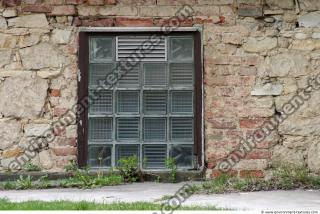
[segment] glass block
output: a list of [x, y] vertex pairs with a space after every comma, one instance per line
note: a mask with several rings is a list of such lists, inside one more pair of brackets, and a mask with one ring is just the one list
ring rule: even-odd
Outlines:
[[113, 39], [111, 38], [100, 38], [96, 37], [98, 38], [90, 38], [90, 62], [99, 63], [108, 61], [112, 61], [113, 57], [113, 51], [114, 53], [113, 46]]
[[171, 112], [176, 114], [191, 113], [193, 112], [193, 93], [189, 91], [172, 91], [171, 94]]
[[144, 141], [165, 141], [166, 139], [166, 118], [144, 118]]
[[89, 110], [90, 114], [108, 113], [112, 113], [113, 109], [113, 104], [112, 106], [113, 101], [112, 100], [112, 91], [105, 90], [101, 90], [98, 92], [93, 91], [95, 90], [90, 90], [91, 98], [92, 99], [89, 106]]
[[89, 140], [94, 142], [110, 140], [112, 139], [112, 119], [110, 118], [90, 118], [89, 121]]
[[149, 169], [161, 169], [166, 168], [166, 164], [165, 164], [167, 157], [167, 146], [165, 145], [144, 145], [143, 148], [143, 158], [144, 168]]
[[[118, 87], [121, 88], [139, 87], [140, 85], [140, 64], [137, 65], [133, 67], [130, 67], [130, 69], [122, 71], [121, 73], [123, 74], [119, 80], [118, 81]], [[125, 69], [127, 68], [123, 66], [119, 66], [120, 69]]]
[[167, 92], [165, 91], [144, 91], [143, 104], [143, 110], [145, 114], [166, 114], [167, 110]]
[[178, 142], [185, 141], [193, 141], [193, 118], [184, 118], [186, 117], [181, 118], [175, 117], [177, 118], [171, 118], [170, 124], [171, 136], [171, 140], [174, 141], [180, 141]]
[[170, 157], [175, 159], [176, 161], [177, 166], [181, 168], [192, 168], [193, 166], [193, 145], [172, 145], [170, 149]]
[[193, 71], [194, 65], [190, 63], [171, 63], [170, 66], [170, 84], [173, 86], [193, 86]]
[[167, 82], [167, 74], [166, 69], [167, 71], [167, 65], [163, 63], [153, 63], [151, 64], [144, 64], [144, 69], [143, 67], [144, 73], [144, 85], [147, 86], [156, 86], [160, 87], [162, 86], [166, 86]]
[[117, 121], [117, 139], [121, 141], [132, 140], [139, 140], [139, 136], [140, 130], [139, 126], [140, 120], [139, 118], [118, 118]]
[[138, 159], [139, 161], [140, 157], [140, 149], [139, 145], [116, 145], [116, 155], [115, 153], [116, 160], [116, 164], [119, 165], [118, 162], [121, 158], [125, 158], [133, 156], [136, 156]]
[[112, 146], [107, 146], [93, 145], [89, 145], [88, 158], [88, 165], [92, 167], [111, 167], [111, 166]]
[[139, 113], [139, 92], [137, 91], [118, 91], [117, 96], [117, 105], [118, 113]]
[[175, 37], [170, 39], [170, 52], [171, 60], [176, 61], [193, 61], [193, 48], [194, 50], [193, 38], [181, 37], [182, 38]]
[[105, 81], [108, 74], [112, 72], [113, 65], [111, 64], [91, 64], [89, 67], [89, 86], [92, 86], [105, 85]]

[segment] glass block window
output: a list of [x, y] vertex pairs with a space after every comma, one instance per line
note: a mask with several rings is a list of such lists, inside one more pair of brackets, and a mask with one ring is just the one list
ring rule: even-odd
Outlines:
[[[158, 43], [153, 45], [147, 53], [136, 55], [136, 63], [130, 65], [117, 67], [124, 64], [127, 59], [132, 59], [133, 54], [147, 43], [150, 47], [150, 36], [145, 35], [129, 36], [113, 36], [89, 37], [89, 94], [96, 98], [89, 103], [88, 120], [88, 164], [92, 167], [113, 167], [117, 166], [121, 158], [137, 156], [139, 160], [139, 167], [143, 170], [165, 170], [167, 158], [174, 158], [181, 169], [192, 169], [194, 165], [194, 115], [195, 109], [194, 100], [194, 37], [187, 34], [180, 36], [157, 36]], [[105, 88], [98, 93], [94, 90], [103, 84], [108, 74], [119, 72], [124, 74], [109, 88]]]

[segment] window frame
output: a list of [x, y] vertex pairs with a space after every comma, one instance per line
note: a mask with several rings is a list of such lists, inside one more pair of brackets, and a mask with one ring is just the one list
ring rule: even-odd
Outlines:
[[[112, 36], [119, 36], [131, 34], [134, 35], [141, 35], [153, 33], [173, 36], [182, 36], [188, 33], [188, 35], [193, 35], [194, 39], [194, 50], [193, 54], [194, 60], [194, 98], [193, 102], [195, 114], [194, 115], [194, 154], [197, 158], [197, 165], [194, 165], [195, 169], [201, 169], [204, 164], [204, 144], [203, 133], [204, 129], [203, 116], [204, 113], [203, 108], [203, 84], [202, 41], [202, 28], [184, 27], [183, 29], [179, 28], [169, 34], [162, 33], [161, 28], [145, 28], [141, 29], [127, 28], [90, 28], [80, 29], [79, 36], [79, 42], [78, 63], [79, 67], [78, 76], [78, 108], [77, 121], [78, 129], [77, 127], [78, 137], [77, 141], [78, 143], [78, 165], [81, 169], [87, 165], [88, 155], [88, 139], [89, 135], [88, 124], [88, 108], [89, 104], [88, 100], [89, 86], [89, 63], [90, 56], [89, 37]], [[141, 169], [144, 171], [155, 171], [150, 169]], [[163, 172], [166, 169], [162, 169]]]

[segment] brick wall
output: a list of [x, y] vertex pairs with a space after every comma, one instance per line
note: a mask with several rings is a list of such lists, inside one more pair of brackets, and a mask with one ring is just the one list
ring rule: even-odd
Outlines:
[[[306, 86], [308, 77], [316, 73], [320, 65], [320, 16], [317, 12], [320, 8], [318, 0], [282, 0], [149, 0], [2, 0], [0, 8], [0, 137], [0, 171], [5, 171], [16, 157], [21, 157], [32, 141], [41, 140], [45, 131], [77, 102], [77, 52], [78, 26], [104, 27], [121, 26], [143, 26], [147, 27], [164, 25], [184, 4], [189, 4], [195, 11], [194, 16], [184, 21], [181, 26], [203, 25], [204, 30], [205, 116], [205, 151], [207, 171], [207, 177], [214, 177], [220, 173], [216, 165], [238, 147], [242, 139], [250, 135], [266, 121], [275, 115], [280, 113], [282, 104], [300, 91]], [[242, 176], [247, 175], [264, 176], [270, 168], [283, 164], [307, 167], [314, 172], [320, 172], [320, 145], [319, 140], [320, 120], [319, 99], [312, 99], [286, 121], [278, 126], [275, 132], [260, 143], [229, 172]], [[54, 130], [55, 139], [34, 155], [31, 161], [46, 171], [61, 171], [70, 159], [76, 159], [77, 140], [75, 123], [70, 123], [65, 130]]]

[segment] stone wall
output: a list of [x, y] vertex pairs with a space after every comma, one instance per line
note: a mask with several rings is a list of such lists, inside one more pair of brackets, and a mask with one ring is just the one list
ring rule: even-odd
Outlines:
[[[238, 146], [241, 137], [249, 135], [265, 121], [279, 112], [283, 103], [296, 94], [307, 84], [308, 77], [319, 70], [320, 62], [320, 5], [319, 0], [158, 0], [2, 0], [0, 8], [0, 161], [0, 171], [6, 171], [10, 163], [13, 159], [22, 155], [32, 140], [44, 138], [43, 133], [62, 115], [77, 102], [77, 43], [79, 26], [105, 27], [120, 26], [160, 26], [176, 13], [183, 4], [190, 4], [195, 12], [193, 17], [182, 22], [182, 26], [202, 25], [204, 29], [205, 117], [205, 140], [207, 177], [217, 176], [217, 163]], [[243, 175], [248, 173], [258, 176], [265, 175], [266, 170], [281, 164], [288, 164], [307, 167], [314, 172], [320, 172], [320, 125], [319, 92], [299, 111], [278, 127], [276, 131], [235, 166], [233, 172]], [[77, 147], [76, 124], [70, 124], [65, 130], [53, 133], [56, 139], [37, 151], [37, 155], [32, 159], [33, 163], [40, 166], [44, 171], [62, 171], [69, 160], [76, 159]]]

